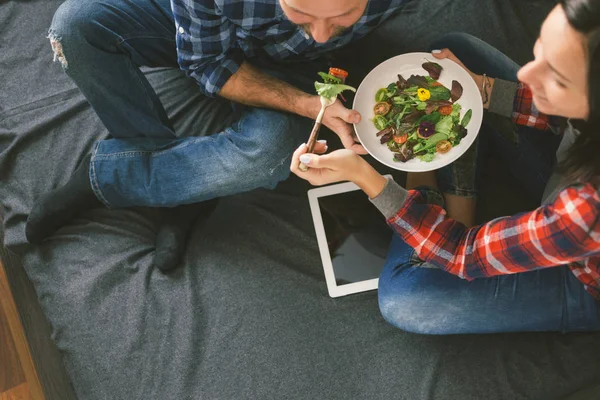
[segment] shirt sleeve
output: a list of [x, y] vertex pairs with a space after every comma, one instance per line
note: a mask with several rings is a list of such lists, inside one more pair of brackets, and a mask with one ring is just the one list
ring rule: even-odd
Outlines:
[[[397, 204], [402, 203], [401, 208], [392, 216], [388, 218], [388, 222], [407, 244], [414, 248], [420, 259], [467, 280], [483, 277], [518, 273], [580, 261], [600, 253], [600, 198], [596, 189], [592, 184], [568, 187], [560, 193], [554, 203], [539, 208], [533, 211], [510, 217], [503, 217], [475, 227], [467, 228], [462, 224], [447, 217], [445, 210], [437, 205], [427, 204], [419, 191], [408, 191], [406, 196]], [[389, 213], [389, 200], [382, 211]], [[387, 187], [383, 196], [393, 192]], [[372, 201], [377, 205], [377, 198]]]
[[214, 0], [171, 0], [176, 27], [176, 38], [177, 58], [181, 69], [190, 77], [197, 81], [202, 91], [207, 95], [212, 97], [216, 96], [228, 80], [239, 68], [245, 58], [242, 50], [236, 46], [236, 26], [224, 16]]
[[511, 118], [516, 124], [530, 127], [541, 130], [550, 130], [558, 132], [561, 124], [561, 119], [553, 116], [550, 116], [539, 111], [533, 102], [531, 90], [525, 84], [496, 79], [494, 85], [489, 107], [489, 111]]

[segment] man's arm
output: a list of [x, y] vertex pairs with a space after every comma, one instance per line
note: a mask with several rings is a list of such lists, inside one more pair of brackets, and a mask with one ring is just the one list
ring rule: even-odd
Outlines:
[[243, 62], [237, 72], [230, 77], [219, 93], [220, 96], [236, 102], [252, 106], [275, 109], [297, 114], [313, 119], [316, 117], [321, 106], [318, 95], [311, 95], [287, 83], [262, 72], [247, 62]]
[[213, 97], [218, 95], [233, 101], [252, 106], [276, 109], [294, 113], [311, 118], [315, 118], [321, 105], [317, 95], [312, 96], [280, 80], [261, 72], [246, 61], [243, 52], [236, 44], [236, 34], [237, 26], [225, 17], [214, 0], [173, 0], [172, 2], [177, 31], [177, 52], [179, 65], [190, 77], [196, 80], [204, 93]]
[[[230, 100], [251, 106], [275, 109], [297, 114], [311, 119], [315, 119], [321, 107], [319, 96], [308, 94], [278, 79], [263, 73], [247, 62], [243, 62], [235, 74], [231, 76], [220, 91], [219, 95]], [[350, 124], [360, 122], [360, 116], [357, 112], [346, 108], [340, 101], [336, 101], [332, 106], [328, 107], [323, 119], [323, 124], [329, 128], [337, 134], [345, 148], [350, 149], [359, 154], [367, 154], [361, 144], [355, 142], [353, 131]]]
[[[171, 0], [177, 31], [176, 37], [178, 62], [181, 68], [190, 77], [196, 80], [204, 94], [214, 97], [218, 95], [233, 101], [253, 106], [271, 108], [286, 111], [314, 119], [317, 115], [321, 106], [318, 96], [308, 94], [282, 81], [261, 72], [245, 61], [245, 55], [237, 44], [236, 26], [228, 18], [224, 17], [215, 0]], [[323, 119], [323, 124], [335, 132], [340, 138], [344, 146], [360, 154], [367, 154], [363, 147], [354, 142], [353, 133], [350, 123], [359, 123], [360, 115], [355, 111], [349, 110], [338, 101], [328, 108]]]

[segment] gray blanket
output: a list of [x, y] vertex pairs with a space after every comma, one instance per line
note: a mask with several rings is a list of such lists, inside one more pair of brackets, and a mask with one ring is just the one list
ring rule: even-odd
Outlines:
[[[53, 330], [53, 336], [80, 399], [560, 399], [598, 380], [600, 376], [599, 334], [560, 335], [542, 333], [447, 337], [421, 336], [403, 332], [386, 324], [379, 314], [375, 291], [334, 300], [328, 297], [306, 197], [307, 184], [291, 177], [274, 191], [259, 190], [222, 199], [213, 213], [197, 224], [185, 255], [183, 267], [168, 276], [150, 268], [160, 212], [152, 209], [94, 210], [79, 217], [36, 249], [26, 244], [23, 225], [34, 201], [52, 188], [65, 183], [79, 161], [107, 132], [76, 88], [53, 60], [45, 34], [59, 0], [12, 1], [0, 6], [2, 88], [0, 95], [0, 197], [5, 213], [5, 246], [20, 255]], [[540, 22], [553, 4], [553, 0], [414, 0], [401, 15], [355, 48], [356, 60], [366, 70], [388, 56], [425, 48], [429, 42], [444, 32], [467, 31], [495, 45], [521, 63], [528, 61]], [[232, 117], [226, 102], [200, 109], [195, 105], [200, 91], [177, 70], [151, 70], [147, 72], [180, 133], [199, 135], [216, 130]]]

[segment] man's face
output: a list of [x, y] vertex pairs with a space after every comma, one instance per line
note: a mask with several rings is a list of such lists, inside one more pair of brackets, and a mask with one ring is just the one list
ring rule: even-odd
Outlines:
[[368, 0], [279, 0], [282, 8], [288, 19], [299, 26], [317, 42], [323, 43], [340, 34], [347, 28], [353, 25], [364, 13]]

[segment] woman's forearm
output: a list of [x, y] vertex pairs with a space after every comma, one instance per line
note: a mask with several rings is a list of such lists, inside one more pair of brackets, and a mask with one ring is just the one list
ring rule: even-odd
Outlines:
[[384, 177], [365, 161], [363, 159], [360, 169], [353, 180], [355, 184], [361, 188], [367, 195], [368, 197], [372, 199], [376, 197], [382, 192], [385, 187], [387, 183], [387, 179]]

